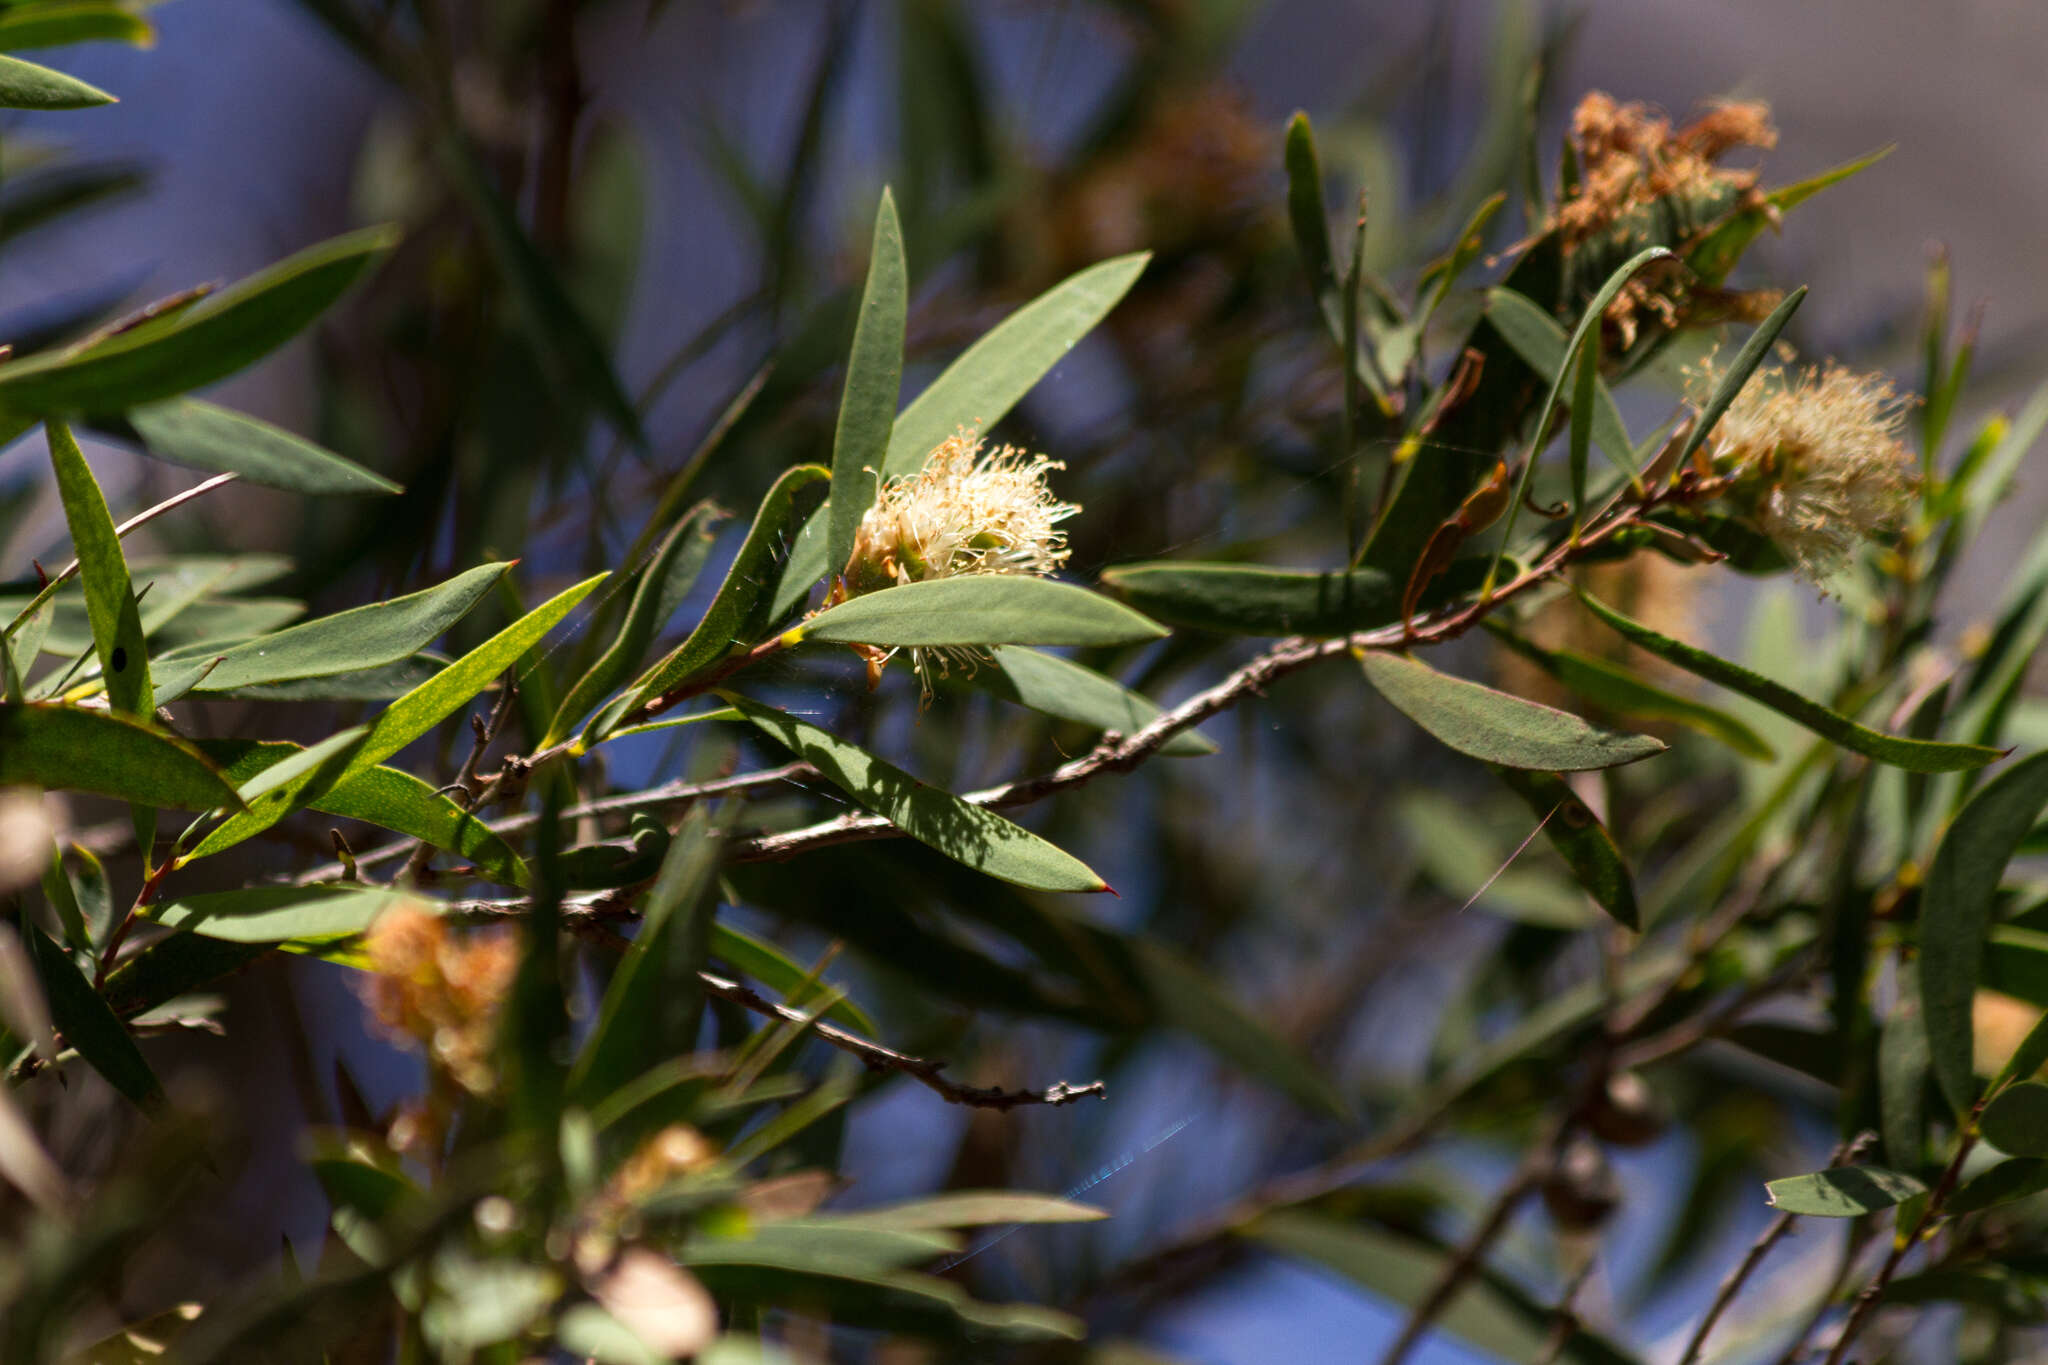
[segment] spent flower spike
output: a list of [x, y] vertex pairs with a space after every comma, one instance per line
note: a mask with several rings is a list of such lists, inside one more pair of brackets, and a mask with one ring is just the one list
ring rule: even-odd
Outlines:
[[[1069, 552], [1059, 523], [1081, 511], [1077, 505], [1060, 501], [1049, 488], [1048, 475], [1064, 464], [1008, 445], [992, 448], [966, 427], [936, 446], [916, 473], [883, 482], [861, 520], [836, 598], [840, 600], [899, 585], [971, 574], [1051, 575], [1065, 564]], [[929, 699], [933, 674], [946, 675], [955, 664], [970, 672], [989, 657], [975, 648], [928, 647], [911, 649], [913, 664]], [[868, 658], [871, 683], [894, 652], [858, 647]]]

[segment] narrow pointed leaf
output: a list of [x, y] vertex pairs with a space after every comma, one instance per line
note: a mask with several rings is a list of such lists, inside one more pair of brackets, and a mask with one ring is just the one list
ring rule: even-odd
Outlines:
[[[1519, 292], [1499, 286], [1486, 293], [1486, 317], [1519, 357], [1540, 375], [1549, 378], [1558, 374], [1570, 338], [1551, 315]], [[1634, 480], [1637, 476], [1634, 448], [1612, 393], [1594, 370], [1594, 393], [1589, 412], [1592, 440], [1622, 472]]]
[[2015, 1156], [2048, 1157], [2048, 1085], [2037, 1081], [2021, 1081], [2000, 1091], [1986, 1104], [1979, 1121], [1983, 1136], [2000, 1150]]
[[1543, 823], [1543, 834], [1564, 859], [1581, 888], [1615, 920], [1629, 929], [1641, 929], [1640, 917], [1631, 873], [1610, 832], [1563, 779], [1554, 773], [1495, 766], [1495, 771]]
[[588, 1039], [569, 1078], [571, 1103], [596, 1103], [665, 1060], [688, 1053], [694, 1048], [703, 999], [700, 976], [711, 948], [720, 842], [710, 826], [710, 809], [699, 804], [674, 834], [654, 883], [641, 902], [642, 926], [614, 971]]
[[1873, 1165], [1836, 1168], [1770, 1181], [1766, 1187], [1770, 1204], [1782, 1212], [1818, 1217], [1855, 1217], [1893, 1206], [1926, 1192], [1926, 1185], [1911, 1176]]
[[1641, 719], [1678, 723], [1717, 740], [1745, 756], [1767, 762], [1775, 760], [1775, 750], [1748, 725], [1730, 713], [1652, 683], [1620, 665], [1598, 657], [1569, 650], [1548, 650], [1513, 635], [1501, 634], [1501, 641], [1578, 695], [1611, 711]]
[[877, 214], [870, 259], [835, 435], [832, 476], [835, 499], [831, 504], [826, 567], [836, 573], [847, 563], [862, 514], [873, 501], [874, 483], [886, 463], [900, 390], [908, 289], [903, 243], [893, 198], [885, 187]]
[[2029, 1197], [2048, 1188], [2048, 1161], [2037, 1157], [2022, 1157], [2001, 1162], [1964, 1183], [1944, 1205], [1944, 1213], [1959, 1215]]
[[[130, 409], [124, 421], [150, 455], [173, 464], [213, 472], [233, 472], [246, 481], [310, 495], [357, 495], [401, 493], [401, 486], [323, 447], [258, 418], [197, 399], [177, 398]], [[120, 423], [106, 423], [118, 435]]]
[[1000, 879], [1031, 888], [1052, 891], [1094, 892], [1107, 889], [1106, 883], [1079, 860], [1003, 817], [923, 782], [821, 728], [747, 698], [724, 692], [721, 696], [771, 739], [807, 762], [866, 809], [891, 822], [913, 838], [966, 865]]
[[1944, 772], [1978, 768], [1999, 759], [2004, 751], [1986, 746], [1916, 740], [1874, 731], [1752, 671], [1663, 635], [1582, 593], [1580, 598], [1598, 619], [1635, 644], [1677, 666], [1753, 699], [1839, 746], [1886, 764], [1916, 772]]
[[[776, 947], [719, 920], [712, 925], [710, 952], [712, 957], [757, 980], [785, 997], [814, 985], [812, 975]], [[872, 1038], [881, 1037], [876, 1023], [859, 1005], [849, 999], [840, 998], [828, 1007], [823, 1017]]]
[[200, 692], [218, 692], [307, 678], [339, 675], [374, 668], [404, 660], [431, 644], [473, 609], [511, 566], [507, 563], [489, 563], [419, 592], [310, 621], [205, 655], [219, 660], [195, 686]]
[[1284, 159], [1288, 182], [1287, 196], [1289, 219], [1298, 255], [1309, 278], [1319, 312], [1332, 324], [1338, 326], [1340, 286], [1331, 247], [1321, 165], [1310, 121], [1306, 113], [1298, 110], [1288, 122], [1285, 139]]
[[191, 743], [156, 729], [142, 721], [96, 709], [44, 704], [0, 704], [0, 785], [18, 784], [104, 795], [144, 806], [198, 811], [239, 805], [235, 790]]
[[[1112, 679], [1065, 658], [1019, 646], [1003, 646], [992, 650], [995, 668], [977, 670], [972, 681], [988, 691], [1043, 714], [1124, 735], [1135, 733], [1161, 714], [1159, 708], [1144, 697], [1121, 686]], [[1168, 756], [1198, 756], [1216, 751], [1214, 743], [1189, 730], [1170, 739], [1159, 751]]]
[[724, 514], [706, 502], [681, 519], [658, 546], [641, 575], [614, 642], [563, 698], [539, 748], [548, 748], [565, 738], [590, 710], [640, 666], [665, 617], [663, 606], [686, 594], [702, 568], [715, 538], [711, 529]]
[[399, 904], [429, 904], [408, 892], [358, 884], [316, 884], [305, 886], [257, 887], [232, 891], [186, 895], [148, 909], [148, 915], [159, 924], [215, 939], [239, 943], [281, 943], [293, 940], [317, 940], [361, 933], [383, 912]]
[[963, 425], [989, 430], [1120, 301], [1146, 267], [1150, 253], [1138, 253], [1105, 261], [1080, 271], [1009, 316], [972, 345], [895, 418], [883, 471], [888, 477], [913, 473], [935, 447]]
[[373, 227], [319, 244], [182, 310], [72, 348], [0, 366], [0, 410], [32, 417], [54, 412], [115, 413], [185, 393], [231, 375], [280, 346], [313, 322], [396, 243], [394, 230]]
[[1678, 457], [1678, 465], [1682, 467], [1710, 436], [1714, 427], [1767, 356], [1771, 347], [1805, 298], [1808, 288], [1801, 286], [1789, 294], [1750, 335], [1718, 382], [1687, 437]]
[[33, 924], [22, 924], [23, 937], [54, 1024], [67, 1046], [73, 1049], [122, 1095], [140, 1107], [151, 1108], [163, 1099], [162, 1087], [128, 1030], [66, 952]]
[[16, 58], [0, 55], [0, 107], [41, 110], [57, 110], [87, 108], [115, 102], [115, 97], [91, 85], [56, 70]]
[[644, 675], [632, 688], [630, 703], [601, 712], [585, 730], [585, 745], [597, 744], [614, 730], [626, 714], [720, 662], [736, 647], [745, 648], [754, 642], [742, 638], [746, 625], [754, 618], [775, 553], [794, 518], [796, 495], [803, 489], [830, 476], [828, 469], [809, 463], [788, 469], [765, 495], [746, 536], [704, 617], [685, 640]]
[[1506, 767], [1554, 772], [1603, 768], [1636, 761], [1667, 748], [1655, 738], [1601, 730], [1570, 714], [1437, 671], [1408, 656], [1374, 651], [1364, 654], [1362, 662], [1367, 679], [1396, 708], [1449, 747], [1473, 757]]
[[140, 616], [118, 534], [96, 479], [67, 426], [53, 419], [46, 423], [50, 454], [80, 568], [80, 574], [95, 647], [111, 703], [116, 710], [132, 715], [149, 714], [153, 708], [147, 650]]
[[[1242, 564], [1160, 561], [1115, 566], [1102, 572], [1101, 583], [1156, 620], [1193, 629], [1273, 637], [1291, 635], [1334, 637], [1399, 622], [1404, 581], [1376, 569], [1360, 568], [1346, 572], [1284, 569]], [[1479, 588], [1487, 563], [1476, 558], [1456, 561], [1425, 592], [1420, 605], [1427, 609]]]
[[35, 6], [21, 5], [0, 11], [0, 51], [11, 52], [97, 41], [123, 42], [140, 47], [152, 46], [156, 32], [148, 19], [113, 0], [62, 0]]
[[1112, 599], [1057, 581], [1024, 576], [987, 574], [915, 582], [867, 594], [823, 611], [791, 633], [814, 642], [860, 643], [882, 647], [963, 646], [1004, 644], [1105, 645], [1156, 639], [1166, 634], [1165, 628]]
[[2001, 875], [2048, 800], [2048, 754], [2037, 754], [2005, 770], [1977, 791], [1954, 818], [1935, 855], [1920, 900], [1920, 987], [1933, 1071], [1945, 1097], [1959, 1114], [1967, 1112], [1975, 1100], [1972, 1005], [1983, 969], [1984, 949]]
[[1109, 1216], [1105, 1210], [1044, 1194], [1025, 1191], [965, 1190], [949, 1192], [911, 1202], [861, 1210], [836, 1217], [838, 1223], [868, 1225], [902, 1230], [949, 1229], [1008, 1224], [1055, 1224], [1099, 1221]]

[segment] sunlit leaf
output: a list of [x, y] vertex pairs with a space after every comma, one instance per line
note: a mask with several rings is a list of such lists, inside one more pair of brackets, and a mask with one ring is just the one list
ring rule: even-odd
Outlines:
[[831, 505], [826, 565], [836, 571], [848, 561], [862, 513], [873, 500], [873, 483], [886, 465], [900, 389], [908, 289], [901, 230], [891, 192], [885, 188], [878, 208], [869, 263], [835, 435], [832, 474], [834, 499]]
[[1910, 1176], [1877, 1166], [1841, 1167], [1770, 1181], [1766, 1187], [1770, 1204], [1784, 1213], [1823, 1217], [1855, 1217], [1889, 1207], [1926, 1192], [1926, 1185]]
[[[399, 485], [327, 449], [257, 418], [193, 398], [177, 398], [130, 409], [124, 421], [150, 455], [176, 465], [215, 472], [233, 472], [246, 481], [310, 495], [360, 495], [401, 493]], [[95, 422], [121, 435], [119, 424]]]
[[113, 103], [116, 97], [91, 85], [53, 69], [12, 57], [0, 56], [0, 107], [42, 110], [77, 109]]
[[791, 633], [811, 642], [858, 643], [882, 647], [963, 646], [1004, 644], [1107, 645], [1155, 639], [1167, 633], [1164, 628], [1120, 603], [1069, 584], [1029, 576], [986, 574], [914, 582], [869, 593], [827, 609]]
[[1568, 713], [1439, 672], [1411, 657], [1374, 650], [1363, 655], [1364, 673], [1378, 691], [1399, 710], [1453, 750], [1505, 767], [1559, 772], [1603, 768], [1633, 762], [1665, 750], [1665, 744], [1651, 737], [1601, 730]]
[[1108, 885], [1087, 866], [1050, 843], [998, 815], [927, 784], [821, 728], [747, 698], [721, 693], [747, 720], [787, 750], [806, 761], [858, 803], [939, 852], [997, 878], [1040, 890], [1090, 892], [1106, 890]]
[[190, 743], [137, 720], [95, 709], [43, 704], [0, 704], [0, 785], [19, 784], [109, 796], [146, 806], [197, 811], [239, 805], [234, 789]]
[[[1067, 659], [1020, 646], [1002, 646], [991, 650], [996, 666], [976, 670], [972, 681], [990, 692], [1043, 714], [1085, 725], [1101, 731], [1129, 735], [1143, 728], [1160, 714], [1158, 706], [1103, 675]], [[1191, 731], [1184, 731], [1166, 742], [1158, 752], [1171, 756], [1198, 756], [1216, 751], [1214, 743]]]

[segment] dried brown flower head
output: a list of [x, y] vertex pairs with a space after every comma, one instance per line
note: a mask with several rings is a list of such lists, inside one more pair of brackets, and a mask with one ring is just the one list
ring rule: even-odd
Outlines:
[[366, 934], [364, 946], [370, 969], [362, 991], [379, 1028], [394, 1041], [421, 1047], [435, 1066], [472, 1094], [489, 1094], [497, 1081], [493, 1058], [499, 1010], [518, 965], [517, 939], [506, 930], [457, 933], [441, 918], [409, 905], [399, 905], [380, 915]]

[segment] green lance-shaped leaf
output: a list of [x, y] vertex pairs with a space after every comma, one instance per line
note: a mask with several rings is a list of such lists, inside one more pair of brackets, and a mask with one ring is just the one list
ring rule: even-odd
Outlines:
[[156, 31], [148, 19], [116, 0], [57, 0], [53, 3], [14, 6], [0, 12], [0, 51], [10, 52], [96, 41], [124, 42], [141, 48], [153, 45]]
[[32, 923], [23, 923], [21, 931], [54, 1024], [66, 1043], [127, 1099], [139, 1106], [152, 1107], [164, 1097], [161, 1086], [128, 1030], [66, 952]]
[[1831, 1217], [1855, 1217], [1893, 1206], [1926, 1192], [1926, 1185], [1909, 1175], [1877, 1166], [1839, 1167], [1767, 1182], [1766, 1188], [1770, 1204], [1782, 1212], [1808, 1216]]
[[271, 423], [198, 399], [176, 398], [130, 409], [121, 420], [95, 418], [91, 424], [118, 436], [132, 435], [149, 455], [175, 465], [218, 473], [230, 472], [249, 482], [314, 496], [396, 494], [402, 487], [360, 465]]
[[200, 692], [217, 692], [306, 678], [340, 675], [378, 667], [407, 659], [437, 639], [472, 610], [511, 566], [507, 563], [489, 563], [417, 593], [323, 617], [208, 654], [207, 659], [219, 659], [194, 686]]
[[1009, 316], [965, 351], [896, 418], [882, 474], [892, 477], [914, 473], [929, 453], [960, 426], [979, 423], [984, 431], [994, 425], [1118, 303], [1144, 270], [1150, 253], [1138, 253], [1108, 260], [1078, 272]]
[[664, 606], [687, 594], [707, 558], [714, 536], [711, 528], [724, 514], [709, 503], [698, 505], [663, 538], [643, 571], [614, 642], [563, 698], [539, 747], [545, 749], [563, 740], [594, 706], [638, 668], [665, 619]]
[[960, 1190], [910, 1202], [865, 1209], [835, 1217], [834, 1223], [879, 1227], [902, 1231], [941, 1230], [1010, 1224], [1057, 1224], [1101, 1221], [1110, 1215], [1103, 1209], [1036, 1192], [997, 1190]]
[[1982, 1134], [1993, 1145], [2012, 1156], [2048, 1157], [2048, 1085], [2037, 1081], [2021, 1081], [2000, 1091], [1986, 1104], [1979, 1121]]
[[1109, 888], [1089, 867], [1045, 840], [993, 812], [924, 783], [883, 760], [807, 722], [733, 693], [719, 695], [766, 735], [808, 763], [865, 809], [889, 821], [909, 836], [978, 871], [1029, 888], [1051, 891], [1097, 892]]
[[1890, 765], [1916, 772], [1959, 771], [1983, 766], [2003, 756], [2004, 751], [1986, 746], [1915, 740], [1871, 730], [1767, 678], [1707, 652], [1667, 637], [1582, 593], [1579, 599], [1604, 623], [1635, 644], [1677, 666], [1763, 704], [1840, 747]]
[[[525, 865], [513, 849], [480, 818], [422, 780], [400, 770], [381, 765], [357, 771], [306, 803], [311, 809], [371, 824], [468, 858], [482, 876], [505, 884], [523, 887], [529, 883]], [[239, 785], [302, 751], [290, 743], [237, 740], [201, 741], [199, 746], [209, 759], [219, 764], [226, 779]]]
[[856, 643], [884, 647], [973, 646], [1003, 644], [1106, 645], [1142, 641], [1165, 636], [1165, 628], [1120, 603], [1072, 585], [1030, 576], [983, 574], [915, 582], [873, 592], [831, 607], [788, 633], [796, 639], [815, 642]]
[[19, 784], [109, 796], [144, 806], [198, 811], [240, 805], [234, 789], [190, 742], [131, 718], [93, 709], [61, 705], [0, 703], [0, 786]]
[[1512, 536], [1520, 508], [1528, 492], [1541, 445], [1583, 348], [1602, 323], [1606, 310], [1633, 276], [1656, 261], [1673, 256], [1670, 250], [1654, 245], [1636, 254], [1614, 272], [1593, 296], [1572, 333], [1534, 425], [1535, 444], [1524, 461], [1488, 575], [1488, 586], [1496, 582]]
[[[1931, 1061], [1924, 1017], [1910, 975], [1902, 975], [1900, 997], [1884, 1024], [1878, 1044], [1878, 1081], [1880, 1125], [1886, 1157], [1895, 1166], [1912, 1169], [1920, 1165], [1925, 1142], [1924, 1098]], [[1902, 967], [1902, 974], [1916, 970], [1911, 967]]]
[[1496, 766], [1494, 770], [1543, 822], [1544, 835], [1568, 864], [1579, 885], [1615, 920], [1633, 930], [1641, 927], [1631, 873], [1609, 831], [1562, 778], [1553, 773]]
[[1290, 120], [1286, 132], [1284, 158], [1288, 181], [1288, 214], [1297, 250], [1307, 273], [1319, 311], [1334, 331], [1341, 330], [1340, 284], [1330, 242], [1321, 164], [1309, 118], [1305, 112], [1297, 111]]
[[13, 57], [0, 56], [0, 108], [55, 110], [86, 108], [115, 102], [115, 97], [91, 85], [58, 71]]
[[314, 321], [397, 242], [395, 230], [373, 227], [314, 246], [189, 307], [51, 354], [15, 361], [0, 369], [0, 411], [30, 417], [53, 413], [113, 414], [176, 396], [229, 376], [276, 349]]
[[1632, 762], [1663, 751], [1667, 747], [1656, 738], [1601, 730], [1570, 714], [1437, 671], [1411, 657], [1372, 650], [1362, 656], [1365, 677], [1396, 708], [1449, 747], [1473, 757], [1505, 767], [1555, 772], [1604, 768]]
[[2048, 801], [2048, 754], [2036, 754], [2008, 769], [1979, 789], [1955, 816], [1934, 857], [1920, 901], [1920, 985], [1933, 1071], [1945, 1096], [1958, 1113], [1967, 1112], [1974, 1101], [1972, 1004], [1983, 970], [1984, 946], [1991, 923], [1999, 881], [2021, 842]]
[[[722, 921], [712, 925], [710, 951], [712, 957], [757, 980], [785, 997], [816, 985], [814, 976], [779, 949]], [[881, 1036], [873, 1019], [856, 1002], [840, 997], [828, 1006], [823, 1017], [873, 1038]]]
[[392, 703], [374, 720], [348, 763], [337, 773], [323, 767], [304, 774], [279, 789], [285, 798], [271, 819], [245, 813], [232, 816], [204, 838], [181, 862], [208, 856], [255, 835], [291, 811], [303, 807], [355, 773], [369, 769], [399, 751], [484, 691], [495, 677], [513, 665], [609, 575], [600, 573], [548, 600]]
[[590, 1035], [569, 1076], [570, 1102], [589, 1104], [603, 1099], [665, 1060], [688, 1053], [694, 1048], [703, 998], [700, 976], [711, 951], [720, 843], [711, 827], [708, 807], [696, 806], [670, 841], [654, 883], [641, 903], [642, 925], [611, 978]]
[[[1557, 376], [1570, 340], [1553, 316], [1519, 292], [1498, 286], [1486, 292], [1486, 317], [1528, 367], [1545, 377]], [[1593, 395], [1589, 413], [1592, 440], [1632, 482], [1638, 481], [1634, 449], [1614, 398], [1606, 384], [1598, 378], [1596, 364]], [[1581, 405], [1575, 401], [1573, 418], [1576, 426]], [[1595, 349], [1589, 345], [1584, 351], [1591, 354]]]
[[218, 940], [240, 943], [276, 943], [323, 940], [362, 933], [381, 914], [400, 903], [430, 909], [433, 903], [403, 891], [358, 884], [316, 884], [304, 886], [258, 887], [232, 891], [186, 895], [151, 908], [148, 916], [162, 925]]
[[885, 187], [877, 213], [867, 279], [861, 302], [835, 434], [832, 475], [835, 500], [830, 504], [827, 567], [835, 573], [847, 563], [863, 511], [873, 502], [873, 481], [886, 464], [900, 390], [906, 320], [908, 287], [900, 224], [891, 192]]
[[1748, 725], [1726, 711], [1655, 685], [1618, 663], [1568, 650], [1548, 650], [1506, 631], [1497, 631], [1499, 639], [1576, 694], [1612, 711], [1633, 717], [1677, 723], [1722, 742], [1742, 755], [1768, 762], [1776, 758], [1775, 750]]
[[1967, 1181], [1945, 1202], [1944, 1213], [1956, 1216], [2029, 1197], [2048, 1188], [2048, 1160], [2026, 1156], [2001, 1162]]
[[1686, 439], [1676, 462], [1681, 466], [1703, 445], [1720, 419], [1767, 356], [1771, 347], [1805, 298], [1808, 288], [1801, 286], [1786, 297], [1747, 338], [1726, 373], [1722, 375]]
[[795, 515], [795, 496], [804, 488], [829, 477], [828, 469], [808, 463], [785, 471], [764, 497], [747, 534], [708, 610], [689, 636], [628, 690], [628, 698], [600, 712], [585, 730], [582, 741], [586, 748], [607, 738], [628, 714], [717, 664], [736, 648], [746, 648], [751, 642], [744, 635], [765, 590], [764, 583], [778, 547]]
[[53, 419], [45, 424], [51, 458], [77, 557], [94, 643], [113, 708], [126, 714], [145, 715], [154, 710], [144, 632], [119, 536], [97, 481], [71, 433], [63, 423]]
[[2001, 1090], [2009, 1083], [2034, 1076], [2048, 1061], [2048, 1011], [2044, 1013], [2010, 1055], [1993, 1083], [1993, 1092]]
[[[1341, 571], [1290, 570], [1240, 564], [1161, 561], [1118, 566], [1103, 571], [1101, 583], [1150, 616], [1174, 626], [1229, 633], [1269, 636], [1301, 635], [1330, 638], [1397, 623], [1401, 618], [1401, 596], [1405, 581], [1370, 567]], [[1488, 567], [1483, 559], [1457, 560], [1431, 583], [1419, 605], [1427, 609], [1479, 588]]]
[[[1158, 706], [1102, 674], [1064, 658], [1019, 646], [1002, 646], [992, 651], [996, 667], [977, 670], [972, 681], [990, 692], [1043, 714], [1124, 735], [1136, 733], [1160, 714]], [[1215, 744], [1190, 730], [1174, 736], [1159, 750], [1163, 755], [1194, 756], [1215, 752]]]
[[[1016, 311], [970, 346], [895, 418], [880, 475], [889, 479], [914, 473], [931, 451], [963, 425], [989, 430], [1115, 306], [1142, 273], [1150, 253], [1139, 253], [1104, 261], [1077, 273]], [[792, 547], [777, 598], [778, 607], [793, 606], [804, 591], [837, 566], [829, 563], [829, 534], [816, 527], [832, 515], [823, 508], [810, 519]]]
[[1706, 283], [1716, 285], [1723, 280], [1755, 237], [1767, 227], [1776, 225], [1779, 215], [1823, 190], [1854, 175], [1890, 154], [1895, 145], [1889, 145], [1803, 181], [1767, 192], [1761, 202], [1744, 207], [1707, 233], [1687, 254], [1688, 263]]

